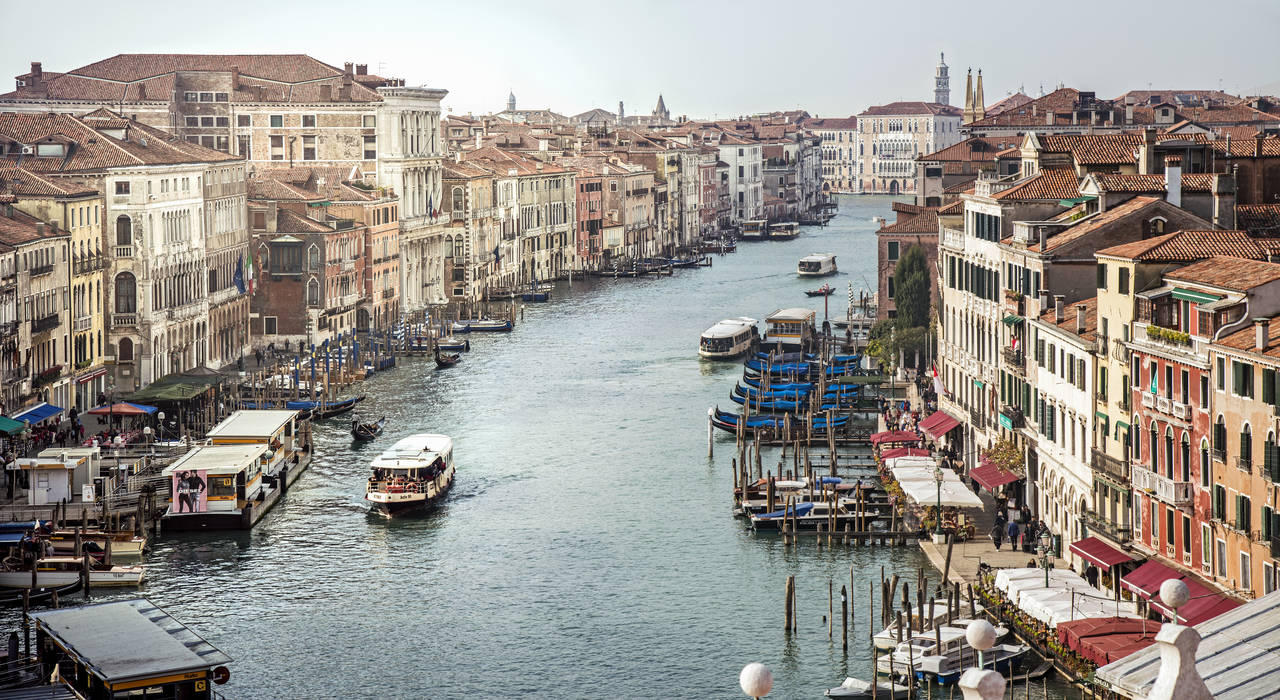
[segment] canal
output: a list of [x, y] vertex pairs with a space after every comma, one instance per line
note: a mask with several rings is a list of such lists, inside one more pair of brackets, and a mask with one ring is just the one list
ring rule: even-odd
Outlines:
[[[730, 406], [728, 394], [741, 365], [701, 363], [696, 354], [699, 332], [722, 318], [743, 315], [761, 318], [779, 307], [823, 304], [802, 294], [811, 285], [794, 276], [795, 260], [811, 252], [835, 252], [841, 269], [830, 311], [843, 314], [848, 282], [857, 289], [875, 282], [875, 216], [893, 218], [888, 197], [842, 197], [839, 216], [826, 228], [805, 228], [795, 241], [745, 244], [707, 269], [677, 271], [672, 278], [561, 282], [552, 303], [528, 306], [525, 322], [509, 335], [476, 337], [459, 367], [436, 373], [430, 360], [412, 360], [363, 384], [362, 417], [388, 416], [388, 432], [371, 446], [353, 446], [343, 419], [317, 426], [317, 458], [288, 495], [250, 534], [161, 536], [148, 560], [146, 595], [234, 658], [228, 698], [515, 698], [741, 698], [736, 676], [745, 663], [761, 660], [776, 674], [773, 698], [816, 698], [848, 674], [866, 677], [870, 669], [866, 592], [883, 568], [910, 576], [926, 562], [915, 548], [783, 548], [776, 537], [755, 536], [730, 514], [730, 443], [720, 440], [715, 461], [706, 459], [706, 411], [712, 405]], [[369, 514], [361, 499], [368, 461], [405, 434], [426, 431], [453, 435], [459, 478], [445, 505], [426, 517], [389, 522]], [[827, 581], [845, 582], [855, 566], [855, 640], [847, 659], [826, 636]], [[799, 630], [791, 639], [782, 633], [784, 579], [797, 575]]]

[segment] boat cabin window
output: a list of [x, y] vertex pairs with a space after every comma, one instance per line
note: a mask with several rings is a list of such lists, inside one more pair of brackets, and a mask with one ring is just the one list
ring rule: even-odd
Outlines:
[[233, 500], [236, 496], [236, 479], [235, 475], [217, 475], [208, 477], [207, 488], [207, 500]]
[[731, 350], [738, 341], [733, 338], [709, 338], [703, 337], [701, 342], [703, 350], [714, 352], [727, 352]]
[[794, 335], [801, 335], [805, 324], [798, 322], [771, 322], [772, 329], [775, 334]]
[[806, 261], [808, 260], [799, 262], [799, 270], [806, 272], [817, 272], [822, 270], [822, 263], [819, 261]]

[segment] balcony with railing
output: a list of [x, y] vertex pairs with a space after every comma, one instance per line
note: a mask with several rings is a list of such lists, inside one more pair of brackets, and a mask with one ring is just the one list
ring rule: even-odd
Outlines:
[[73, 265], [73, 271], [75, 275], [82, 275], [89, 274], [101, 270], [105, 265], [103, 258], [99, 255], [92, 255], [76, 260]]
[[118, 259], [128, 259], [134, 257], [134, 247], [131, 245], [116, 245], [114, 248], [114, 257]]
[[964, 236], [963, 230], [945, 227], [942, 227], [942, 243], [943, 247], [959, 252], [963, 251], [965, 247]]
[[51, 274], [56, 266], [52, 263], [36, 266], [29, 268], [29, 276], [34, 278], [35, 277]]
[[16, 274], [9, 274], [3, 277], [0, 277], [0, 294], [4, 294], [16, 291], [17, 281]]
[[383, 299], [392, 299], [395, 295], [395, 289], [386, 289], [382, 291], [381, 295]]
[[90, 330], [92, 326], [93, 316], [81, 316], [74, 319], [73, 328], [73, 332], [82, 332]]
[[55, 312], [37, 319], [32, 322], [32, 334], [47, 332], [58, 327], [61, 323], [59, 314]]
[[1112, 457], [1099, 450], [1093, 450], [1091, 458], [1091, 462], [1093, 469], [1107, 475], [1122, 485], [1130, 483], [1130, 471], [1128, 459], [1119, 459]]
[[111, 316], [111, 323], [112, 327], [137, 327], [137, 313], [113, 313]]
[[1021, 376], [1025, 377], [1026, 370], [1024, 352], [1007, 347], [1002, 349], [1001, 353], [1005, 368]]
[[1235, 461], [1237, 468], [1247, 473], [1252, 473], [1252, 461], [1250, 456], [1246, 455], [1237, 457]]
[[1131, 540], [1131, 528], [1109, 520], [1091, 511], [1087, 511], [1083, 514], [1085, 525], [1089, 531], [1103, 536], [1118, 544], [1123, 545]]
[[15, 320], [16, 321], [11, 321], [0, 323], [0, 339], [9, 336], [16, 335], [20, 326], [19, 322]]
[[978, 409], [972, 407], [969, 411], [970, 425], [977, 430], [982, 430], [986, 428], [986, 417], [984, 413]]
[[1191, 420], [1191, 407], [1188, 403], [1176, 402], [1176, 401], [1172, 403], [1172, 414], [1177, 418], [1184, 420]]
[[1129, 350], [1121, 340], [1117, 339], [1112, 339], [1111, 356], [1115, 360], [1126, 363], [1129, 361]]
[[1176, 481], [1153, 471], [1145, 466], [1134, 464], [1132, 468], [1132, 483], [1134, 488], [1145, 491], [1166, 503], [1179, 507], [1192, 503], [1194, 496], [1194, 488], [1192, 483], [1187, 481]]
[[1024, 415], [1020, 408], [1006, 405], [1001, 407], [999, 413], [1001, 427], [1011, 430], [1015, 430], [1024, 427], [1026, 423]]

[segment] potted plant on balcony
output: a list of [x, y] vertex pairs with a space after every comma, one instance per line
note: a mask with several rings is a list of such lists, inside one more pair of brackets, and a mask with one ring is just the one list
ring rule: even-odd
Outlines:
[[33, 387], [41, 387], [53, 382], [60, 377], [62, 370], [62, 365], [54, 365], [41, 372], [34, 377], [32, 383]]

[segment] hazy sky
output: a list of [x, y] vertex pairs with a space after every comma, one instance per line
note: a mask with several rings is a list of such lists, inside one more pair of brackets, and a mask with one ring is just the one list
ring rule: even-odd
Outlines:
[[[1111, 98], [1130, 88], [1221, 88], [1236, 94], [1280, 93], [1280, 56], [1274, 46], [1280, 23], [1280, 0], [1217, 0], [1209, 4], [1184, 0], [1083, 3], [968, 0], [964, 2], [765, 2], [757, 0], [508, 1], [494, 0], [333, 2], [274, 0], [223, 0], [204, 4], [129, 0], [117, 3], [0, 0], [0, 24], [6, 28], [0, 47], [0, 76], [25, 74], [32, 60], [42, 61], [46, 71], [66, 71], [117, 53], [305, 53], [339, 67], [346, 61], [369, 64], [369, 71], [451, 91], [445, 105], [455, 113], [499, 111], [512, 88], [521, 108], [551, 108], [570, 115], [597, 106], [613, 111], [622, 99], [629, 114], [650, 112], [660, 91], [673, 115], [711, 117], [799, 107], [821, 116], [848, 116], [874, 104], [900, 100], [930, 100], [939, 50], [952, 68], [952, 104], [963, 106], [965, 69], [982, 67], [988, 103], [1022, 87], [1032, 97], [1061, 83]], [[56, 32], [35, 31], [37, 26], [51, 22]], [[0, 85], [12, 90], [11, 76]]]

